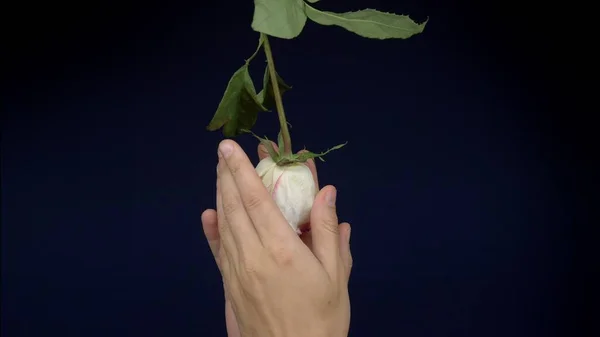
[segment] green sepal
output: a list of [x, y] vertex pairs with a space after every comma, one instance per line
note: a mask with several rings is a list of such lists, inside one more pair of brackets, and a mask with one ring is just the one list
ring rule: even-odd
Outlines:
[[341, 148], [347, 144], [347, 142], [342, 144], [337, 145], [323, 152], [319, 153], [315, 153], [308, 151], [296, 154], [292, 154], [288, 156], [281, 155], [277, 161], [276, 160], [277, 165], [284, 166], [282, 165], [287, 165], [295, 163], [303, 163], [310, 159], [314, 159], [317, 158], [322, 161], [325, 161], [323, 157], [330, 152]]
[[[247, 129], [243, 129], [242, 132], [251, 134], [254, 137], [267, 149], [267, 151], [274, 162], [278, 162], [279, 161], [281, 157], [279, 153], [277, 152], [273, 146], [273, 144], [266, 136], [263, 138], [258, 136], [254, 133], [251, 131]], [[282, 147], [280, 147], [280, 151], [282, 151]]]

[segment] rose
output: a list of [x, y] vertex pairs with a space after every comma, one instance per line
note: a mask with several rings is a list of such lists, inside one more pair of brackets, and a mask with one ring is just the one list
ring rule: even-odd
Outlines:
[[314, 181], [313, 175], [309, 167], [301, 163], [295, 163], [283, 166], [277, 165], [271, 157], [266, 157], [260, 161], [256, 168], [257, 173], [283, 215], [291, 227], [299, 234], [301, 234], [303, 226], [308, 224], [313, 203], [316, 195], [318, 191]]

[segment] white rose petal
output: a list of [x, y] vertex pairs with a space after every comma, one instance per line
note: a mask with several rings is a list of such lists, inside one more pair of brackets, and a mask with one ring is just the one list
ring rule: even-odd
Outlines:
[[307, 166], [301, 163], [296, 163], [291, 165], [281, 166], [276, 165], [272, 158], [268, 157], [260, 161], [255, 170], [262, 180], [263, 184], [271, 194], [276, 204], [291, 227], [298, 233], [300, 233], [299, 227], [308, 223], [310, 218], [310, 214], [317, 191], [311, 171]]

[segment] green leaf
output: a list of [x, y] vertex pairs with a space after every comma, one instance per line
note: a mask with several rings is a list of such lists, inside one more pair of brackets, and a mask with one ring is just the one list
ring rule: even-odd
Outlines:
[[[270, 110], [275, 107], [275, 97], [273, 89], [273, 86], [270, 75], [269, 76], [268, 66], [266, 66], [263, 82], [263, 88], [257, 95], [258, 99], [262, 104], [265, 108]], [[283, 79], [276, 72], [276, 76], [281, 96], [287, 91], [291, 89], [292, 87], [285, 83]]]
[[311, 152], [303, 152], [296, 155], [295, 161], [300, 162], [305, 162], [309, 159], [312, 159], [317, 158], [324, 162], [325, 161], [322, 157], [329, 153], [330, 152], [341, 148], [347, 144], [347, 141], [346, 143], [337, 145], [331, 148], [324, 152], [318, 154]]
[[244, 65], [234, 73], [229, 82], [219, 105], [211, 121], [206, 130], [213, 131], [223, 128], [223, 133], [225, 137], [233, 137], [243, 133], [243, 130], [252, 128], [256, 122], [259, 112], [267, 110], [258, 99], [255, 87], [248, 70], [249, 64], [256, 56], [260, 50], [264, 42], [263, 35], [259, 34], [260, 35], [257, 48], [253, 54], [246, 60]]
[[256, 122], [259, 112], [268, 110], [259, 102], [254, 85], [248, 70], [248, 62], [234, 73], [229, 82], [213, 118], [207, 127], [208, 131], [215, 131], [221, 128], [225, 137], [233, 137], [241, 134], [243, 129], [251, 129]]
[[396, 38], [405, 39], [422, 32], [424, 29], [427, 21], [420, 24], [416, 23], [406, 15], [400, 15], [382, 12], [372, 9], [367, 9], [354, 12], [338, 13], [323, 11], [319, 11], [305, 3], [306, 14], [311, 20], [322, 25], [336, 25], [363, 37], [375, 39], [385, 39]]
[[304, 9], [304, 0], [254, 0], [255, 6], [254, 15], [251, 27], [256, 31], [278, 38], [289, 39], [297, 37], [303, 29], [307, 19]]

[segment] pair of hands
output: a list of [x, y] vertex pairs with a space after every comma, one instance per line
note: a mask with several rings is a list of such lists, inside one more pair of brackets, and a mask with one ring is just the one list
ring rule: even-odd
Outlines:
[[[332, 186], [327, 186], [320, 190], [315, 199], [310, 218], [311, 230], [299, 236], [288, 224], [259, 178], [252, 163], [238, 144], [230, 140], [225, 140], [219, 145], [217, 175], [217, 210], [207, 209], [202, 215], [203, 230], [223, 279], [225, 298], [226, 324], [229, 337], [269, 336], [304, 337], [347, 337], [350, 320], [350, 304], [347, 285], [352, 265], [349, 243], [350, 227], [348, 223], [339, 224], [335, 207], [336, 189]], [[314, 161], [309, 161], [305, 164], [311, 169], [317, 186], [318, 182]], [[260, 160], [268, 156], [263, 146], [258, 149]]]

